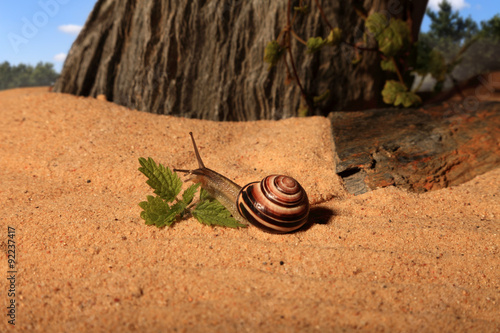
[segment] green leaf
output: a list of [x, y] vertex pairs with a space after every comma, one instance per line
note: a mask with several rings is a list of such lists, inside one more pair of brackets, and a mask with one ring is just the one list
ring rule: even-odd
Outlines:
[[144, 174], [145, 176], [149, 178], [146, 182], [150, 187], [154, 189], [154, 193], [156, 194], [168, 202], [172, 202], [181, 191], [182, 183], [179, 177], [168, 168], [165, 168], [162, 164], [156, 165], [155, 161], [151, 158], [146, 159], [142, 157], [138, 159], [141, 166], [138, 170]]
[[213, 201], [204, 201], [199, 203], [192, 213], [192, 214], [200, 223], [208, 225], [216, 225], [233, 228], [246, 227], [246, 225], [239, 223], [236, 219], [232, 217], [229, 211], [221, 204], [215, 200]]
[[210, 193], [203, 188], [201, 188], [200, 191], [200, 202], [205, 201], [211, 201], [216, 200], [210, 194]]
[[161, 227], [166, 225], [170, 226], [175, 220], [177, 215], [180, 213], [179, 209], [181, 207], [175, 207], [175, 204], [171, 209], [168, 205], [164, 200], [159, 197], [147, 196], [147, 201], [144, 201], [138, 204], [143, 210], [140, 215], [147, 225], [156, 225], [157, 227]]
[[326, 43], [326, 41], [321, 37], [312, 37], [308, 39], [307, 44], [307, 52], [310, 53], [314, 53], [320, 50]]
[[305, 6], [294, 6], [294, 10], [300, 12], [304, 14], [308, 14], [309, 12], [309, 6], [307, 5], [303, 5]]
[[387, 17], [383, 14], [378, 12], [376, 12], [368, 16], [368, 17], [365, 22], [365, 26], [368, 30], [370, 32], [376, 36], [380, 34], [388, 25]]
[[422, 101], [420, 97], [416, 94], [408, 91], [407, 87], [403, 84], [397, 81], [391, 80], [387, 80], [382, 93], [384, 102], [388, 104], [392, 104], [396, 106], [402, 105], [405, 107], [409, 107], [413, 105], [420, 104]]
[[376, 36], [377, 41], [379, 45], [379, 50], [385, 55], [389, 57], [394, 56], [401, 50], [407, 48], [410, 43], [410, 30], [406, 22], [399, 19], [391, 19], [389, 26]]
[[410, 30], [407, 22], [400, 19], [396, 19], [392, 18], [389, 22], [385, 15], [381, 13], [372, 13], [367, 19], [364, 26], [373, 34], [378, 43], [380, 52], [389, 57], [396, 55], [400, 50], [405, 49], [410, 45]]
[[397, 72], [397, 70], [394, 64], [393, 58], [391, 57], [392, 58], [382, 60], [381, 62], [381, 66], [382, 70], [387, 71], [393, 72]]
[[197, 183], [192, 185], [183, 193], [182, 197], [183, 197], [182, 201], [186, 206], [187, 207], [192, 201], [197, 190], [201, 184], [199, 183]]
[[277, 64], [281, 57], [284, 53], [285, 49], [275, 40], [269, 42], [266, 46], [264, 53], [264, 61], [268, 63], [269, 63], [269, 69], [270, 69]]
[[386, 82], [382, 91], [383, 101], [387, 104], [392, 104], [394, 103], [396, 99], [398, 94], [405, 92], [408, 89], [403, 84], [397, 81], [391, 80], [386, 81]]
[[341, 41], [342, 31], [340, 28], [337, 27], [330, 31], [330, 33], [326, 40], [326, 44], [328, 45], [335, 46], [339, 45]]
[[[140, 202], [139, 205], [143, 210], [140, 215], [147, 225], [154, 225], [158, 227], [170, 226], [177, 220], [190, 211], [189, 205], [192, 203], [197, 190], [201, 184], [194, 184], [184, 191], [181, 200], [170, 206], [169, 203], [175, 199], [180, 192], [182, 183], [177, 175], [161, 164], [157, 165], [152, 158], [138, 158], [141, 166], [138, 170], [148, 177], [147, 184], [151, 186], [155, 191], [156, 196], [147, 196], [147, 201]], [[200, 202], [191, 214], [202, 223], [210, 225], [217, 225], [235, 228], [240, 227], [246, 227], [246, 225], [239, 223], [224, 206], [217, 201], [205, 190], [201, 188], [200, 195]]]
[[415, 93], [410, 91], [403, 94], [397, 99], [395, 103], [396, 106], [400, 104], [396, 104], [396, 103], [400, 102], [405, 108], [412, 106], [418, 105], [422, 103], [422, 98]]

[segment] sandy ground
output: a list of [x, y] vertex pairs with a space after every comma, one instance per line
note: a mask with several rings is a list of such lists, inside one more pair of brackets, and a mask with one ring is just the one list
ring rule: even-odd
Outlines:
[[[52, 93], [45, 88], [0, 91], [0, 130], [1, 270], [0, 297], [3, 310], [0, 331], [45, 332], [174, 332], [221, 331], [254, 332], [328, 332], [359, 330], [369, 332], [500, 332], [500, 168], [459, 186], [419, 195], [388, 187], [355, 197], [346, 193], [334, 171], [333, 147], [328, 120], [322, 117], [241, 123], [221, 123], [161, 116], [130, 110], [104, 101]], [[150, 157], [173, 168], [196, 168], [188, 132], [193, 130], [206, 165], [241, 184], [261, 179], [264, 175], [279, 172], [295, 176], [308, 191], [312, 207], [312, 224], [304, 230], [289, 235], [271, 235], [252, 227], [237, 230], [203, 226], [192, 218], [163, 229], [145, 225], [139, 216], [141, 209], [137, 204], [151, 192], [138, 168], [138, 157]], [[15, 228], [16, 254], [15, 297], [9, 297], [8, 264], [8, 226]], [[15, 328], [7, 323], [6, 308], [12, 298], [16, 300]]]

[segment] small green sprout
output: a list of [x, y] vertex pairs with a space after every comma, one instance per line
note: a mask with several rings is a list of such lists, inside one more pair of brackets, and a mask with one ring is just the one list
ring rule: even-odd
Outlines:
[[182, 187], [182, 182], [177, 174], [161, 164], [157, 165], [152, 158], [146, 159], [142, 157], [138, 159], [141, 166], [138, 170], [148, 178], [146, 182], [154, 191], [155, 196], [148, 195], [145, 201], [138, 203], [143, 210], [140, 215], [147, 225], [154, 225], [158, 227], [171, 226], [177, 221], [190, 214], [194, 217], [201, 223], [207, 225], [216, 225], [233, 228], [246, 227], [246, 225], [239, 223], [223, 205], [213, 198], [203, 189], [200, 190], [200, 198], [198, 204], [194, 207], [193, 201], [200, 184], [194, 184], [184, 191], [180, 200], [178, 197]]
[[423, 103], [421, 99], [418, 95], [413, 92], [409, 91], [405, 85], [397, 81], [391, 80], [387, 80], [382, 93], [384, 102], [388, 104], [392, 104], [396, 106], [402, 105], [407, 108], [413, 105], [419, 104]]

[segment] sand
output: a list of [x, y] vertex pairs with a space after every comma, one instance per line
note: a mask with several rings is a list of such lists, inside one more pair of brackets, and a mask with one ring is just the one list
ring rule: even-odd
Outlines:
[[[320, 117], [240, 123], [223, 123], [161, 116], [132, 110], [101, 100], [51, 93], [46, 87], [0, 91], [0, 177], [2, 276], [8, 276], [8, 226], [15, 228], [16, 256], [15, 297], [8, 297], [10, 282], [2, 277], [0, 287], [2, 311], [0, 331], [41, 332], [183, 332], [187, 331], [288, 332], [364, 331], [369, 332], [500, 332], [500, 168], [458, 186], [418, 195], [393, 188], [381, 189], [355, 197], [345, 192], [335, 171], [334, 150], [328, 119]], [[233, 229], [205, 226], [190, 218], [164, 229], [144, 225], [138, 204], [151, 192], [138, 168], [138, 157], [150, 157], [172, 168], [196, 168], [196, 163], [188, 132], [193, 130], [206, 165], [242, 185], [276, 172], [292, 175], [307, 189], [312, 207], [312, 225], [294, 234], [270, 235], [255, 228]], [[7, 306], [15, 298], [15, 328], [8, 323]]]

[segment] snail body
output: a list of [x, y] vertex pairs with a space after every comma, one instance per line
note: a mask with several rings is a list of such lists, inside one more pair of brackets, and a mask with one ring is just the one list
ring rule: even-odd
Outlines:
[[175, 171], [185, 172], [191, 176], [188, 180], [198, 183], [211, 195], [227, 208], [234, 218], [245, 224], [249, 223], [267, 232], [274, 233], [285, 233], [297, 230], [307, 222], [309, 211], [309, 202], [306, 192], [294, 178], [283, 175], [270, 175], [258, 182], [253, 182], [241, 187], [226, 177], [206, 167], [201, 158], [192, 133], [190, 133], [199, 169], [189, 170], [173, 169]]

